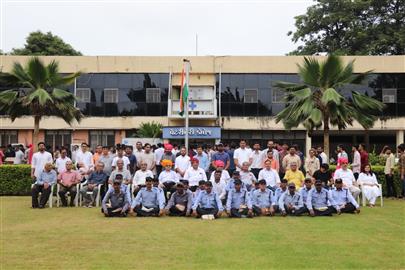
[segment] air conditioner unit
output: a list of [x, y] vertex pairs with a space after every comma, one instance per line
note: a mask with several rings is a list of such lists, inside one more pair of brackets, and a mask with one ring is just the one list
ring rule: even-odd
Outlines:
[[395, 95], [383, 95], [383, 98], [382, 99], [383, 103], [395, 103]]
[[382, 91], [382, 99], [383, 103], [396, 103], [397, 91], [397, 89], [393, 88], [383, 88]]

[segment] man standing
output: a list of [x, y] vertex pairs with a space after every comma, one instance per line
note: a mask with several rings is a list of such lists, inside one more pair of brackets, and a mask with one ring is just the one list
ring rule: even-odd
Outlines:
[[268, 216], [275, 212], [272, 206], [273, 196], [273, 192], [269, 189], [268, 189], [266, 185], [266, 181], [262, 179], [262, 180], [259, 181], [259, 189], [257, 189], [253, 191], [251, 201], [252, 199], [252, 208], [255, 215], [260, 216]]
[[234, 180], [234, 189], [229, 191], [226, 206], [226, 210], [229, 217], [235, 217], [239, 218], [244, 217], [253, 217], [252, 206], [251, 200], [249, 194], [249, 193], [246, 189], [242, 189], [242, 180]]
[[317, 148], [317, 153], [320, 158], [320, 162], [321, 166], [323, 164], [329, 164], [327, 155], [326, 154], [323, 149], [323, 147], [319, 146]]
[[45, 151], [45, 145], [43, 142], [39, 142], [38, 145], [38, 152], [34, 153], [32, 158], [31, 171], [31, 176], [34, 180], [38, 178], [42, 172], [45, 166], [45, 164], [49, 163], [53, 163], [52, 155], [48, 152]]
[[72, 169], [74, 164], [70, 161], [66, 161], [66, 170], [60, 174], [59, 174], [58, 178], [58, 182], [60, 185], [59, 196], [61, 200], [62, 204], [63, 207], [67, 207], [68, 205], [66, 197], [67, 192], [71, 193], [70, 194], [70, 207], [74, 206], [74, 203], [77, 192], [77, 188], [76, 185], [80, 182], [82, 178], [81, 174], [77, 171]]
[[57, 169], [58, 174], [62, 173], [66, 168], [66, 162], [71, 160], [67, 155], [67, 150], [66, 148], [62, 148], [60, 152], [60, 157], [56, 159], [55, 164], [55, 165]]
[[[32, 208], [44, 208], [48, 200], [51, 190], [52, 185], [56, 183], [57, 177], [56, 173], [52, 168], [52, 163], [46, 163], [44, 167], [44, 170], [40, 172], [33, 186], [31, 191], [32, 197]], [[38, 204], [38, 196], [40, 192], [41, 196]]]
[[279, 203], [278, 204], [280, 208], [281, 215], [284, 216], [288, 215], [299, 216], [307, 212], [305, 208], [304, 209], [303, 199], [302, 197], [296, 190], [295, 184], [292, 182], [288, 184], [288, 191], [283, 193], [280, 197], [279, 199]]
[[334, 180], [339, 179], [339, 178], [343, 180], [343, 186], [349, 189], [355, 199], [358, 197], [361, 191], [360, 190], [356, 185], [356, 180], [354, 176], [352, 171], [348, 168], [348, 160], [346, 159], [341, 159], [341, 168], [336, 170], [334, 174]]
[[24, 149], [23, 145], [17, 145], [16, 148], [15, 155], [14, 164], [18, 165], [19, 164], [23, 164], [24, 162], [24, 156], [25, 156], [23, 151], [22, 150]]
[[146, 187], [142, 188], [138, 193], [136, 197], [133, 201], [131, 207], [130, 213], [136, 212], [138, 217], [161, 216], [164, 214], [164, 198], [160, 194], [159, 189], [153, 186], [153, 179], [148, 177], [146, 180]]
[[187, 154], [186, 148], [183, 145], [180, 150], [180, 155], [176, 158], [175, 163], [175, 170], [178, 175], [179, 180], [180, 179], [183, 179], [185, 175], [186, 170], [190, 167], [190, 158]]
[[337, 154], [338, 152], [337, 157], [339, 161], [340, 158], [344, 158], [348, 160], [348, 155], [344, 149], [344, 146], [341, 144], [340, 143], [337, 147]]
[[190, 216], [191, 212], [192, 202], [192, 194], [188, 192], [184, 189], [184, 184], [180, 182], [181, 183], [177, 183], [176, 188], [176, 192], [173, 193], [170, 198], [165, 209], [167, 214], [171, 216]]
[[162, 144], [160, 143], [157, 144], [157, 148], [154, 152], [156, 167], [156, 175], [158, 175], [160, 174], [162, 170], [162, 166], [161, 163], [162, 157], [165, 151]]
[[203, 169], [208, 177], [209, 170], [210, 164], [209, 158], [207, 154], [203, 151], [203, 149], [201, 145], [200, 144], [197, 148], [197, 154], [192, 158], [199, 161], [199, 167]]
[[[164, 152], [161, 158], [161, 163], [164, 160], [169, 160], [173, 163], [171, 164], [175, 164], [176, 157], [174, 153], [173, 155], [172, 149], [173, 151], [173, 146], [170, 144], [165, 144], [164, 147]], [[162, 172], [164, 168], [164, 166], [163, 165], [162, 168]]]
[[81, 151], [79, 150], [76, 154], [76, 164], [80, 163], [81, 162], [90, 170], [92, 169], [94, 165], [93, 160], [93, 156], [91, 152], [89, 151], [88, 150], [88, 144], [84, 142], [81, 145]]
[[405, 144], [400, 144], [397, 148], [399, 160], [399, 174], [402, 185], [402, 196], [405, 200]]
[[[255, 143], [253, 146], [253, 150], [250, 156], [251, 163], [250, 168], [251, 171], [257, 179], [259, 173], [262, 168], [263, 153], [264, 152], [260, 151], [260, 145], [259, 143]], [[244, 162], [243, 164], [242, 162], [242, 168], [243, 166]]]
[[93, 164], [97, 164], [100, 156], [102, 155], [102, 147], [101, 145], [97, 145], [95, 151], [94, 155], [93, 156]]
[[[104, 172], [104, 165], [101, 161], [96, 164], [96, 170], [90, 174], [87, 181], [87, 185], [84, 186], [80, 191], [84, 200], [84, 206], [87, 207], [91, 207], [95, 205], [95, 201], [98, 193], [99, 185], [105, 185], [108, 178], [108, 177]], [[92, 192], [92, 194], [87, 194], [87, 192]]]
[[129, 168], [131, 175], [135, 175], [134, 174], [136, 170], [137, 164], [136, 156], [133, 153], [133, 149], [131, 145], [126, 145], [125, 148], [125, 154], [129, 161], [130, 162], [129, 167]]
[[240, 148], [239, 148], [235, 150], [233, 158], [234, 160], [236, 170], [240, 171], [242, 167], [243, 162], [248, 162], [250, 167], [252, 161], [251, 157], [252, 151], [250, 148], [247, 148], [247, 144], [246, 140], [242, 139], [241, 141], [240, 139]]
[[[318, 216], [332, 216], [333, 210], [334, 212], [332, 205], [334, 205], [334, 203], [331, 195], [328, 190], [327, 190], [322, 187], [322, 183], [320, 180], [316, 180], [315, 184], [315, 188], [310, 190], [308, 194], [307, 201], [307, 207], [311, 217]], [[341, 210], [337, 210], [338, 214]]]
[[273, 158], [279, 162], [280, 162], [279, 151], [277, 150], [274, 142], [270, 140], [269, 142], [268, 140], [267, 146], [268, 148], [262, 151], [262, 161], [265, 161], [267, 158], [267, 154], [270, 150], [273, 154]]
[[296, 153], [296, 148], [293, 146], [292, 145], [289, 149], [289, 153], [283, 158], [282, 162], [282, 166], [285, 172], [291, 168], [291, 164], [294, 163], [296, 163], [298, 169], [299, 168], [301, 167], [301, 159]]
[[387, 197], [396, 197], [396, 191], [394, 185], [394, 177], [395, 161], [395, 157], [391, 150], [388, 146], [385, 146], [382, 151], [380, 155], [381, 156], [385, 158], [385, 163], [384, 172], [386, 181], [387, 189]]
[[218, 143], [220, 144], [217, 144], [217, 152], [212, 155], [212, 159], [211, 164], [212, 166], [216, 171], [217, 167], [216, 165], [218, 160], [222, 161], [224, 165], [224, 169], [227, 170], [229, 169], [230, 165], [230, 155], [224, 151], [224, 146], [222, 143]]
[[366, 150], [365, 144], [361, 143], [360, 145], [359, 143], [359, 149], [361, 161], [361, 172], [364, 172], [364, 168], [368, 163], [369, 165], [368, 156], [368, 152]]
[[352, 170], [353, 173], [356, 180], [357, 180], [359, 175], [361, 171], [361, 156], [359, 152], [356, 147], [357, 146], [352, 146], [352, 151], [353, 157], [351, 166]]
[[196, 198], [192, 207], [193, 211], [192, 215], [196, 217], [201, 217], [205, 215], [214, 215], [215, 218], [219, 218], [222, 215], [223, 207], [218, 195], [213, 191], [212, 190], [212, 182], [206, 180], [205, 185], [205, 190], [201, 191]]
[[113, 158], [112, 165], [112, 170], [115, 170], [117, 165], [117, 161], [120, 160], [122, 160], [124, 164], [124, 168], [127, 170], [129, 170], [130, 166], [130, 161], [127, 156], [124, 155], [124, 146], [120, 144], [118, 144], [116, 148], [117, 152], [117, 156]]
[[351, 193], [347, 188], [343, 188], [343, 183], [342, 179], [336, 179], [335, 182], [335, 186], [336, 187], [331, 190], [332, 199], [335, 203], [334, 208], [334, 212], [339, 213], [337, 214], [344, 213], [354, 213], [354, 212], [358, 213], [360, 212], [360, 208], [359, 206], [351, 194]]
[[[129, 204], [128, 198], [124, 191], [121, 188], [121, 181], [119, 180], [114, 180], [113, 185], [113, 189], [107, 193], [102, 202], [102, 211], [106, 217], [126, 217], [127, 215]], [[109, 208], [107, 205], [108, 201], [110, 204]]]
[[136, 148], [134, 152], [135, 157], [136, 155], [137, 165], [137, 169], [139, 169], [140, 161], [141, 156], [140, 158], [140, 156], [144, 151], [142, 147], [142, 142], [138, 141], [137, 143], [136, 141], [136, 146], [135, 146]]

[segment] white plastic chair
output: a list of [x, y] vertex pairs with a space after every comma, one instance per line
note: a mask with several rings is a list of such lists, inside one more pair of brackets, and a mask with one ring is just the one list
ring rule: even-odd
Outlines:
[[[362, 205], [363, 207], [366, 206], [366, 197], [364, 196], [363, 185], [360, 185], [361, 192], [362, 198]], [[383, 185], [379, 184], [378, 185], [381, 192], [380, 201], [380, 206], [383, 207], [383, 201], [382, 190], [382, 186]]]
[[[100, 206], [101, 196], [101, 189], [103, 185], [104, 184], [98, 184], [97, 186], [98, 190], [97, 195], [95, 200], [96, 202], [96, 207], [98, 207]], [[79, 195], [78, 193], [79, 199], [79, 205], [82, 206], [83, 199], [82, 195], [80, 191], [87, 183], [88, 180], [86, 180], [86, 181], [80, 184]], [[87, 191], [86, 194], [91, 195], [94, 193], [91, 191]]]
[[[49, 206], [49, 208], [52, 208], [53, 206], [53, 198], [54, 188], [55, 184], [51, 185], [51, 192], [47, 201], [47, 203]], [[31, 191], [32, 189], [33, 188], [35, 184], [32, 184], [31, 187]]]
[[[60, 198], [59, 193], [60, 189], [60, 185], [58, 182], [57, 187], [57, 207], [61, 206], [60, 205]], [[78, 207], [79, 198], [79, 194], [76, 194], [75, 201], [75, 207]], [[77, 193], [79, 193], [80, 189], [79, 190], [80, 184], [76, 184]], [[71, 192], [67, 192], [66, 195], [70, 195], [69, 193]]]

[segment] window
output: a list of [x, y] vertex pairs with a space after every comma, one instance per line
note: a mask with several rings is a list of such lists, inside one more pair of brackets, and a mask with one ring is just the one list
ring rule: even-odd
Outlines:
[[114, 88], [108, 88], [104, 89], [104, 103], [118, 103], [118, 89]]
[[397, 101], [397, 89], [393, 88], [383, 88], [382, 91], [382, 99], [383, 103], [396, 103]]
[[78, 100], [78, 102], [86, 103], [90, 103], [90, 88], [77, 88], [76, 91], [76, 96]]
[[256, 89], [245, 89], [244, 94], [244, 103], [257, 103], [258, 101], [258, 90]]
[[71, 131], [65, 130], [57, 131], [51, 130], [50, 130], [45, 131], [45, 144], [51, 146], [54, 151], [56, 147], [59, 147], [72, 144], [71, 143]]
[[0, 146], [6, 146], [10, 144], [17, 143], [18, 143], [18, 140], [17, 131], [7, 130], [1, 130], [0, 133]]
[[272, 92], [272, 103], [282, 103], [286, 102], [284, 100], [285, 94], [284, 90], [278, 89], [274, 89], [273, 87]]
[[146, 102], [149, 103], [160, 103], [161, 101], [161, 99], [160, 88], [146, 88]]
[[89, 133], [90, 141], [90, 145], [91, 149], [96, 149], [94, 148], [98, 145], [108, 146], [112, 146], [115, 145], [115, 132], [113, 131], [90, 131]]

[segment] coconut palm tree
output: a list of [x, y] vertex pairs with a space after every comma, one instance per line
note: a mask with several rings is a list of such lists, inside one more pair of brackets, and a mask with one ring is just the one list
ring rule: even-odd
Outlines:
[[302, 83], [295, 83], [279, 82], [275, 83], [275, 87], [285, 90], [286, 108], [276, 115], [276, 123], [282, 121], [286, 129], [297, 127], [301, 124], [306, 128], [309, 133], [318, 128], [323, 127], [323, 137], [325, 153], [329, 156], [329, 131], [331, 126], [337, 126], [339, 130], [345, 129], [348, 125], [352, 125], [355, 120], [365, 129], [372, 127], [377, 118], [381, 113], [385, 106], [382, 102], [359, 92], [352, 90], [349, 98], [344, 97], [341, 92], [342, 87], [361, 83], [371, 71], [363, 73], [353, 73], [354, 60], [345, 65], [339, 56], [329, 55], [325, 61], [319, 61], [315, 58], [311, 57], [304, 57], [304, 63], [298, 66], [298, 72], [301, 78]]
[[10, 89], [0, 92], [0, 110], [10, 117], [13, 122], [18, 117], [29, 116], [34, 116], [34, 125], [33, 144], [36, 148], [38, 141], [39, 125], [42, 118], [46, 116], [54, 116], [62, 118], [66, 123], [70, 124], [75, 120], [79, 121], [83, 116], [81, 112], [74, 106], [75, 96], [67, 90], [60, 89], [66, 86], [72, 84], [77, 77], [80, 76], [80, 72], [62, 76], [59, 72], [59, 67], [57, 61], [51, 61], [47, 66], [37, 57], [31, 57], [24, 67], [20, 63], [14, 62], [12, 70], [8, 73], [0, 73], [0, 86]]
[[162, 132], [162, 124], [152, 121], [151, 123], [142, 123], [141, 122], [140, 127], [137, 132], [137, 136], [141, 138], [157, 138], [161, 136]]

